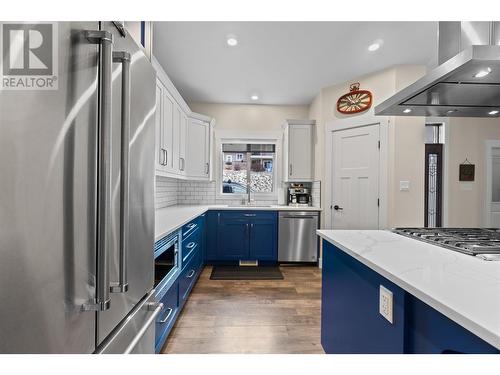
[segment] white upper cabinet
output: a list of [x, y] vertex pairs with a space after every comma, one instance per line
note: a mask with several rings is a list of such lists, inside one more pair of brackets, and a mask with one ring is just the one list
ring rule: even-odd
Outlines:
[[284, 181], [299, 182], [308, 182], [314, 180], [314, 151], [313, 147], [314, 139], [315, 122], [310, 120], [287, 120], [284, 126], [284, 145], [283, 149], [284, 157], [283, 156], [284, 164]]
[[187, 174], [191, 177], [198, 179], [209, 179], [210, 171], [210, 122], [194, 118], [189, 118], [187, 129], [186, 157]]
[[153, 65], [157, 72], [155, 127], [155, 151], [156, 159], [155, 166], [156, 174], [174, 178], [204, 180], [208, 180], [210, 175], [210, 139], [212, 119], [206, 116], [194, 113], [189, 108], [154, 57], [153, 58]]

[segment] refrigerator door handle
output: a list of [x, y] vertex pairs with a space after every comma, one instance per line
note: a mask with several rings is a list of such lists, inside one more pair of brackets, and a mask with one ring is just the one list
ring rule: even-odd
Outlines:
[[121, 107], [121, 159], [120, 174], [121, 178], [120, 203], [120, 244], [119, 277], [118, 282], [112, 282], [110, 288], [110, 293], [124, 293], [128, 291], [127, 270], [128, 237], [129, 229], [129, 150], [130, 128], [130, 64], [131, 58], [130, 53], [123, 51], [113, 51], [113, 63], [121, 63], [122, 67], [122, 84]]
[[98, 94], [99, 101], [98, 126], [98, 184], [97, 233], [97, 259], [96, 294], [94, 303], [85, 305], [84, 309], [105, 311], [110, 308], [109, 273], [109, 252], [108, 248], [111, 207], [111, 137], [112, 115], [112, 56], [113, 36], [110, 32], [102, 30], [88, 30], [84, 32], [85, 37], [90, 43], [99, 45], [99, 71]]
[[153, 310], [152, 314], [147, 320], [137, 333], [125, 350], [123, 354], [130, 354], [140, 341], [151, 325], [155, 322], [156, 318], [163, 309], [163, 303], [152, 302], [147, 305], [148, 310]]

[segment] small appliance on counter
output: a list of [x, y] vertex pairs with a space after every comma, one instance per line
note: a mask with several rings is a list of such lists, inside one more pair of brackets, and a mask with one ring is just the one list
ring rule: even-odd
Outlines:
[[311, 188], [303, 183], [291, 183], [287, 190], [287, 205], [290, 206], [307, 207], [312, 206]]

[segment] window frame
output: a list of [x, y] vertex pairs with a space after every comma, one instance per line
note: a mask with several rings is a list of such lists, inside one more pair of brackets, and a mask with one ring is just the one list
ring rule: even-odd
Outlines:
[[216, 198], [223, 200], [241, 200], [246, 199], [248, 193], [223, 193], [222, 174], [223, 162], [224, 158], [223, 156], [222, 145], [227, 143], [240, 144], [275, 144], [275, 153], [273, 163], [273, 191], [268, 193], [259, 192], [252, 192], [251, 197], [256, 200], [271, 200], [279, 199], [278, 193], [281, 185], [281, 173], [282, 153], [281, 149], [282, 137], [282, 132], [252, 132], [247, 134], [243, 137], [237, 137], [234, 131], [220, 130], [215, 132], [216, 143], [215, 152], [215, 161], [217, 166], [215, 178], [216, 188]]

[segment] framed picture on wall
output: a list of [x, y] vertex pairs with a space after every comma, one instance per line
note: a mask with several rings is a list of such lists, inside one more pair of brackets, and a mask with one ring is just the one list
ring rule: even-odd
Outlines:
[[464, 163], [459, 165], [459, 181], [474, 181], [475, 175], [475, 165], [470, 163]]

